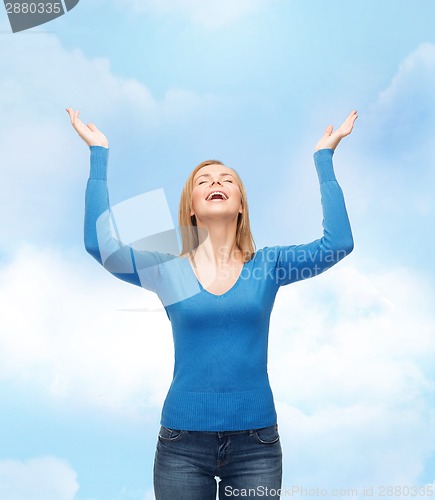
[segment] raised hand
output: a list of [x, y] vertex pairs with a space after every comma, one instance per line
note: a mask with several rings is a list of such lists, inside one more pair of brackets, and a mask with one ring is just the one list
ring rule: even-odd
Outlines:
[[333, 133], [333, 126], [329, 124], [326, 128], [323, 136], [317, 143], [315, 147], [315, 151], [322, 149], [329, 148], [335, 150], [342, 138], [350, 134], [352, 131], [355, 121], [358, 116], [357, 111], [353, 110], [348, 116], [341, 126]]
[[70, 117], [72, 125], [82, 139], [90, 146], [102, 146], [108, 149], [109, 145], [107, 138], [93, 123], [89, 123], [86, 125], [80, 120], [78, 116], [80, 112], [78, 110], [74, 112], [73, 108], [65, 108]]

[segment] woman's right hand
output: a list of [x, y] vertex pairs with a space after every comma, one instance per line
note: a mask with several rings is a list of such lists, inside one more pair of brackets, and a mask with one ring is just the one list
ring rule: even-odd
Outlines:
[[335, 150], [342, 138], [343, 138], [351, 133], [353, 129], [354, 123], [358, 116], [356, 110], [353, 110], [348, 116], [341, 126], [337, 130], [333, 132], [333, 125], [328, 125], [325, 130], [324, 134], [318, 142], [315, 147], [315, 151], [322, 149], [329, 148]]
[[80, 120], [78, 116], [80, 112], [78, 110], [74, 112], [73, 108], [65, 108], [70, 117], [71, 123], [74, 128], [82, 139], [90, 146], [101, 146], [106, 148], [110, 147], [108, 141], [104, 134], [92, 123], [89, 123], [86, 125]]

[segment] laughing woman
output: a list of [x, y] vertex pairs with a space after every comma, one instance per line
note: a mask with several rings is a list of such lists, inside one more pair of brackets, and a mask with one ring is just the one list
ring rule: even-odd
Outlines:
[[331, 267], [353, 250], [353, 238], [342, 191], [335, 177], [332, 160], [333, 154], [341, 139], [351, 133], [358, 114], [354, 110], [335, 132], [330, 124], [315, 147], [314, 160], [320, 186], [323, 221], [323, 237], [305, 244], [265, 247], [256, 251], [250, 228], [247, 198], [243, 183], [235, 170], [216, 160], [205, 160], [191, 172], [182, 190], [179, 208], [179, 223], [182, 239], [182, 249], [179, 255], [124, 244], [114, 234], [110, 220], [111, 212], [107, 187], [108, 141], [92, 122], [86, 125], [79, 119], [79, 112], [67, 107], [72, 125], [90, 149], [90, 174], [86, 188], [84, 237], [86, 250], [115, 277], [157, 293], [172, 325], [175, 354], [173, 379], [163, 405], [154, 461], [154, 485], [156, 500], [215, 500], [217, 488], [220, 499], [240, 496], [249, 491], [251, 498], [278, 498], [282, 480], [282, 453], [275, 406], [267, 370], [267, 353], [270, 316], [279, 287], [317, 275]]

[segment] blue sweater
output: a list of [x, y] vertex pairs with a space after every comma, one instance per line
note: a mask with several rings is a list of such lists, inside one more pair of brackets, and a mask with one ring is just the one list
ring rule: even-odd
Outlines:
[[188, 259], [169, 253], [135, 248], [118, 240], [112, 221], [107, 186], [107, 169], [109, 149], [99, 146], [91, 146], [90, 175], [86, 190], [84, 238], [86, 250], [111, 273], [118, 278], [156, 293], [164, 306], [172, 326], [175, 354], [173, 378], [162, 409], [161, 425], [175, 429], [216, 431], [254, 429], [273, 425], [278, 421], [267, 371], [268, 338], [270, 317], [278, 287], [317, 275], [335, 264], [353, 250], [353, 240], [342, 191], [335, 177], [332, 161], [333, 149], [322, 149], [313, 154], [319, 180], [323, 215], [323, 237], [307, 244], [265, 247], [256, 251], [252, 259], [245, 263], [239, 278], [229, 291], [220, 295], [213, 294], [204, 289], [196, 277]]

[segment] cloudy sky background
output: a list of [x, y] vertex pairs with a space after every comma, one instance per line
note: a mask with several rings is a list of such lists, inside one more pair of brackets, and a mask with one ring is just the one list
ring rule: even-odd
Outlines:
[[[80, 108], [82, 121], [93, 121], [110, 139], [109, 184], [111, 204], [163, 187], [175, 222], [180, 192], [189, 172], [204, 159], [218, 158], [239, 172], [247, 188], [253, 232], [257, 247], [307, 242], [321, 236], [320, 196], [312, 156], [313, 147], [328, 123], [338, 126], [353, 108], [360, 112], [353, 134], [341, 143], [334, 156], [335, 170], [345, 196], [355, 240], [355, 252], [324, 275], [279, 290], [270, 329], [269, 372], [276, 403], [284, 456], [284, 487], [357, 488], [361, 499], [363, 488], [382, 485], [435, 487], [435, 355], [434, 278], [435, 164], [433, 146], [435, 127], [435, 4], [430, 0], [386, 2], [363, 1], [222, 0], [83, 0], [69, 14], [32, 30], [12, 35], [4, 8], [0, 12], [0, 149], [1, 153], [0, 310], [0, 498], [19, 500], [153, 500], [152, 471], [161, 407], [171, 380], [173, 356], [170, 324], [164, 312], [130, 312], [122, 309], [158, 309], [161, 304], [153, 294], [115, 279], [85, 252], [83, 244], [84, 195], [89, 169], [89, 150], [70, 125], [65, 107]], [[409, 498], [403, 489], [394, 498]]]

